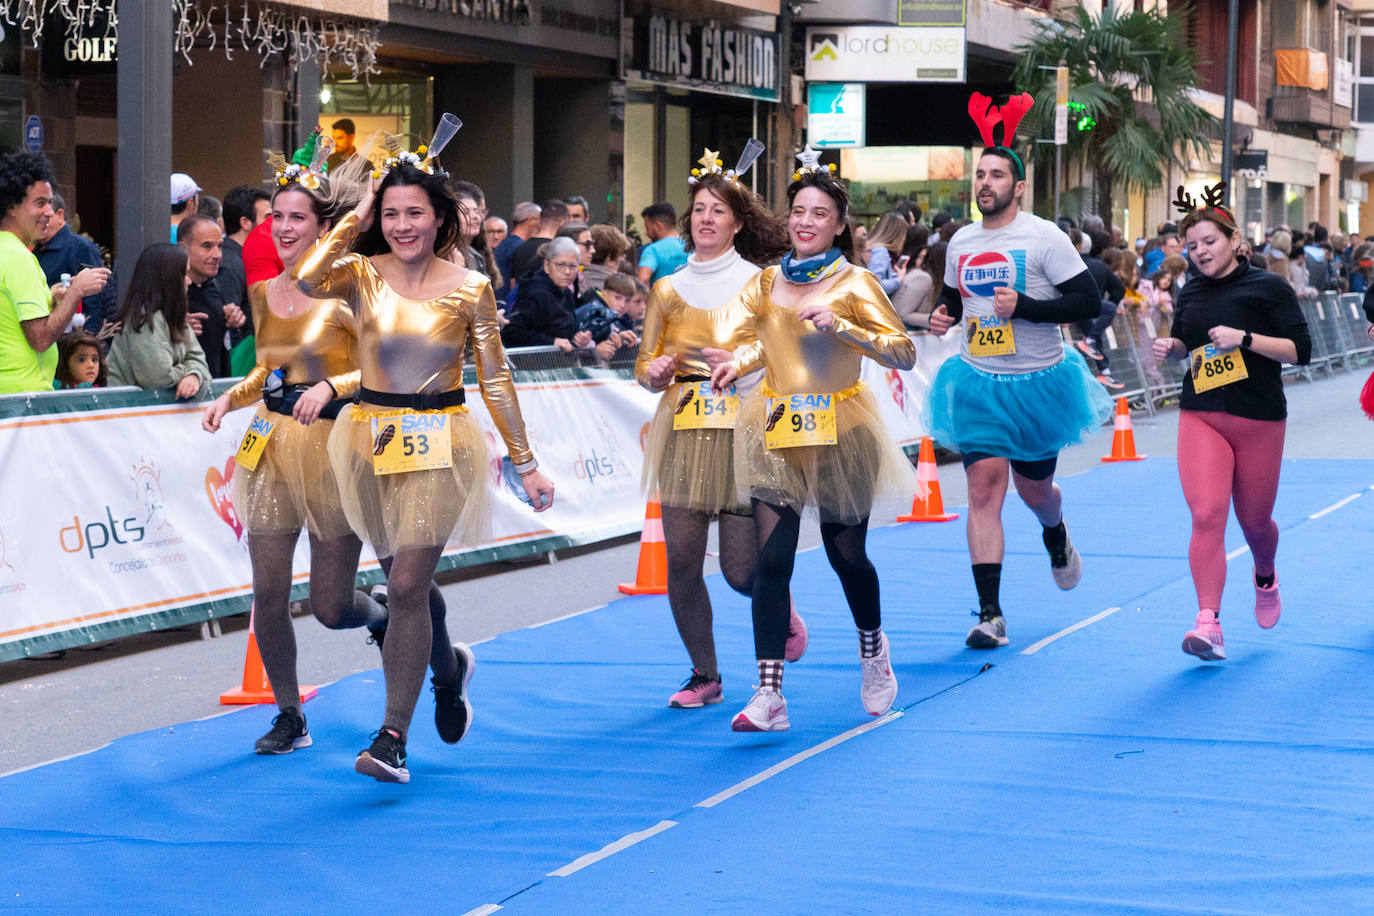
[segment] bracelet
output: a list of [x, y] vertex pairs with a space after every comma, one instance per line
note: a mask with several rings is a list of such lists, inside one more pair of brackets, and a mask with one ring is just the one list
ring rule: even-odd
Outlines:
[[513, 463], [513, 468], [519, 476], [524, 476], [535, 471], [538, 467], [538, 462], [533, 457], [529, 461], [520, 463]]
[[1242, 340], [1240, 346], [1247, 349], [1251, 348], [1253, 340], [1252, 334], [1247, 331], [1244, 335]]

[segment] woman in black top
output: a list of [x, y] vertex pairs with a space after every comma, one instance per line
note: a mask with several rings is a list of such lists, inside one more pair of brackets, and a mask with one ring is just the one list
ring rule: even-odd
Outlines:
[[1254, 558], [1256, 621], [1266, 630], [1276, 624], [1282, 609], [1273, 565], [1279, 532], [1272, 516], [1283, 449], [1286, 409], [1281, 376], [1281, 363], [1306, 364], [1310, 357], [1310, 336], [1293, 288], [1277, 275], [1255, 268], [1236, 256], [1242, 238], [1230, 213], [1218, 205], [1190, 211], [1180, 226], [1198, 274], [1178, 294], [1170, 337], [1154, 341], [1155, 359], [1187, 359], [1190, 365], [1182, 390], [1177, 459], [1182, 488], [1192, 516], [1189, 560], [1199, 605], [1195, 626], [1185, 635], [1182, 651], [1206, 660], [1225, 659], [1219, 613], [1226, 572], [1224, 531], [1231, 504]]

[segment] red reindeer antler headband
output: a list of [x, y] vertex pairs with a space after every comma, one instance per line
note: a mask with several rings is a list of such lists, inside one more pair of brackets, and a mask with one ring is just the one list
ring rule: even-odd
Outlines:
[[[1034, 99], [1028, 92], [1014, 95], [1000, 108], [991, 105], [992, 101], [988, 96], [975, 92], [970, 96], [968, 110], [981, 135], [985, 148], [1005, 150], [1011, 156], [1018, 168], [1018, 179], [1025, 179], [1024, 163], [1010, 146], [1014, 142], [1016, 129], [1027, 112], [1033, 107]], [[993, 128], [1000, 123], [1003, 127], [1003, 144], [997, 144], [994, 137]]]

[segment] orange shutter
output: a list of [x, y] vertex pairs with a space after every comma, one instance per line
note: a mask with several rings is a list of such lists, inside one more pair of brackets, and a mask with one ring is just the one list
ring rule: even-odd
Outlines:
[[1327, 59], [1325, 53], [1304, 49], [1276, 50], [1277, 74], [1277, 85], [1303, 87], [1319, 91], [1327, 90], [1328, 86], [1328, 76]]

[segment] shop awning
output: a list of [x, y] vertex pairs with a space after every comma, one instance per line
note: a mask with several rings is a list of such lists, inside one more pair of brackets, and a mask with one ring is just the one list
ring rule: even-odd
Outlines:
[[680, 0], [680, 2], [668, 4], [674, 11], [705, 16], [758, 14], [775, 15], [780, 14], [780, 0]]

